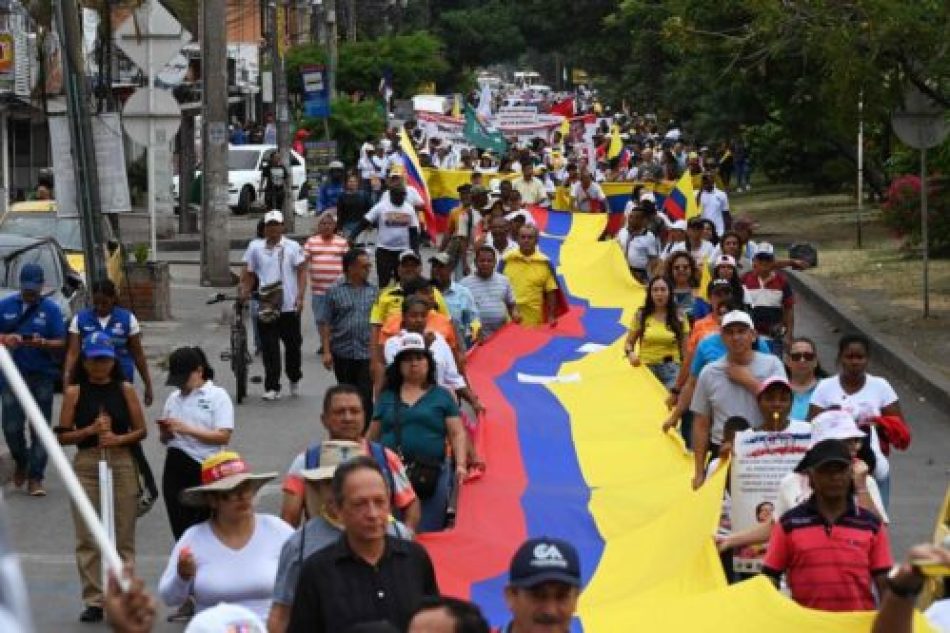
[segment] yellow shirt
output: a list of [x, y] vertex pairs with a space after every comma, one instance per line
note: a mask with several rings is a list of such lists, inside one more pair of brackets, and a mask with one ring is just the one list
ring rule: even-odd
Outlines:
[[544, 293], [557, 290], [558, 286], [549, 259], [543, 254], [536, 250], [531, 256], [526, 256], [518, 249], [510, 252], [503, 257], [504, 267], [503, 273], [510, 281], [514, 294], [517, 306], [522, 316], [522, 324], [529, 326], [543, 324]]
[[[397, 284], [391, 284], [380, 293], [375, 304], [373, 305], [370, 316], [370, 323], [373, 325], [381, 325], [387, 321], [392, 315], [401, 315], [402, 305], [404, 297], [401, 286]], [[438, 289], [433, 288], [437, 311], [442, 314], [448, 316], [450, 315], [449, 310], [441, 293]]]
[[[647, 318], [640, 340], [638, 356], [644, 365], [651, 365], [663, 363], [665, 358], [669, 358], [674, 362], [681, 363], [680, 350], [673, 332], [667, 327], [666, 323], [652, 315]], [[688, 321], [681, 319], [683, 326], [683, 342], [687, 339], [689, 330]]]

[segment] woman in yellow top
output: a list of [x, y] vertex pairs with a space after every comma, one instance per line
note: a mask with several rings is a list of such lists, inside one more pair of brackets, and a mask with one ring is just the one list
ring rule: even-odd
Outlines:
[[[637, 367], [644, 363], [667, 389], [673, 388], [684, 354], [684, 348], [689, 327], [688, 322], [678, 311], [672, 301], [671, 284], [665, 277], [655, 277], [649, 283], [646, 290], [646, 298], [644, 306], [637, 311], [626, 340], [625, 349], [626, 356], [632, 366]], [[636, 350], [639, 341], [639, 354]]]

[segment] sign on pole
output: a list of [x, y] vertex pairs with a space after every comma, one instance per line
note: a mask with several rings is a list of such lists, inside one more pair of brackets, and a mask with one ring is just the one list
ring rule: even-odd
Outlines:
[[[92, 118], [92, 128], [96, 159], [101, 210], [103, 214], [128, 212], [132, 209], [125, 166], [125, 157], [119, 116], [115, 113], [105, 113]], [[48, 117], [53, 166], [56, 185], [57, 215], [61, 217], [75, 217], [79, 215], [76, 180], [72, 158], [72, 145], [66, 116]]]
[[902, 142], [913, 148], [920, 150], [920, 181], [921, 229], [923, 280], [923, 317], [929, 317], [929, 246], [926, 153], [927, 149], [940, 145], [946, 137], [948, 132], [945, 109], [936, 103], [913, 85], [905, 92], [902, 106], [896, 109], [892, 117], [892, 125], [895, 132]]
[[329, 89], [326, 79], [326, 68], [322, 65], [303, 66], [301, 73], [304, 95], [304, 112], [307, 117], [318, 118], [327, 118], [330, 114], [330, 106]]

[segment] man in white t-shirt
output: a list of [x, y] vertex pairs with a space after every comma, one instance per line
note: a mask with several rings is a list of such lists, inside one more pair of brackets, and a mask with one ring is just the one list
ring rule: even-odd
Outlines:
[[698, 197], [698, 202], [701, 218], [712, 220], [717, 236], [722, 236], [727, 228], [730, 210], [727, 193], [715, 187], [712, 175], [703, 175], [702, 180], [702, 188]]
[[592, 176], [586, 171], [581, 174], [578, 182], [574, 183], [571, 187], [571, 210], [577, 212], [602, 212], [606, 210], [606, 196], [599, 184], [593, 182]]
[[646, 220], [643, 208], [635, 207], [628, 216], [626, 226], [618, 232], [616, 239], [624, 253], [625, 259], [630, 270], [635, 279], [642, 284], [646, 284], [659, 256], [660, 246], [659, 240], [646, 226]]
[[378, 230], [376, 253], [376, 264], [379, 287], [385, 288], [396, 275], [400, 254], [408, 249], [418, 253], [420, 234], [420, 223], [415, 210], [408, 200], [406, 188], [400, 184], [388, 190], [388, 198], [382, 199], [370, 210], [348, 237], [351, 244], [361, 232], [375, 224]]
[[292, 396], [296, 396], [301, 376], [301, 352], [302, 340], [300, 318], [307, 286], [307, 258], [300, 244], [284, 236], [283, 214], [273, 209], [264, 215], [264, 240], [252, 240], [243, 257], [245, 268], [242, 274], [240, 290], [242, 297], [247, 298], [255, 286], [260, 294], [259, 302], [258, 323], [265, 373], [264, 400], [275, 401], [280, 396], [281, 356], [280, 344], [283, 342], [286, 361], [284, 365]]
[[693, 489], [699, 488], [705, 480], [706, 452], [711, 450], [713, 455], [717, 454], [722, 440], [725, 420], [733, 416], [743, 416], [754, 430], [760, 428], [764, 422], [755, 396], [763, 382], [772, 377], [787, 378], [782, 361], [773, 355], [756, 351], [753, 346], [756, 339], [756, 334], [751, 317], [743, 311], [734, 310], [723, 316], [721, 334], [722, 340], [727, 350], [726, 356], [705, 366], [699, 374], [690, 407], [694, 415], [692, 434], [692, 444], [695, 465], [693, 483]]

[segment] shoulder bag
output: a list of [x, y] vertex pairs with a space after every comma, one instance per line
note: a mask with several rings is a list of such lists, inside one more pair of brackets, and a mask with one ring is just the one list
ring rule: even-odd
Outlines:
[[274, 323], [279, 320], [282, 311], [284, 294], [283, 285], [283, 267], [284, 247], [282, 244], [278, 245], [278, 267], [279, 275], [278, 280], [265, 285], [261, 285], [258, 291], [258, 312], [257, 317], [260, 322], [266, 324]]
[[402, 447], [401, 424], [401, 413], [402, 405], [401, 396], [397, 391], [394, 409], [394, 428], [396, 439], [396, 451], [405, 465], [407, 476], [417, 496], [421, 499], [428, 499], [435, 493], [443, 466], [443, 460], [424, 456], [408, 456], [404, 454]]

